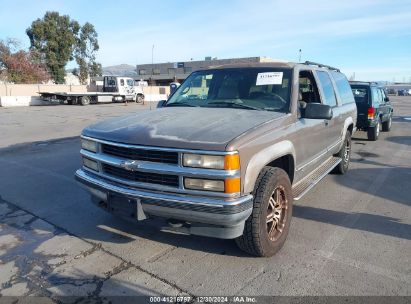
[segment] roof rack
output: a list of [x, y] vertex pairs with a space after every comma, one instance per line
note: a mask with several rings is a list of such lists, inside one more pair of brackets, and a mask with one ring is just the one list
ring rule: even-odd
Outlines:
[[353, 80], [348, 81], [351, 83], [363, 83], [370, 84], [374, 84], [378, 85], [378, 82], [372, 81], [363, 81]]
[[306, 61], [302, 64], [311, 65], [315, 65], [322, 68], [327, 68], [331, 70], [335, 70], [335, 71], [339, 72], [341, 71], [337, 68], [330, 66], [319, 63], [314, 62], [310, 61]]

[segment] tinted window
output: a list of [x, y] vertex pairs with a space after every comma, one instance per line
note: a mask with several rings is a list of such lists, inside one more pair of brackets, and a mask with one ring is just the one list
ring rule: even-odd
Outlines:
[[336, 84], [339, 95], [343, 104], [353, 103], [354, 102], [354, 98], [353, 93], [347, 79], [344, 74], [334, 71], [331, 74]]
[[352, 86], [352, 92], [354, 96], [356, 104], [357, 103], [368, 103], [369, 97], [369, 91], [367, 86]]
[[316, 71], [323, 89], [324, 95], [325, 101], [324, 99], [324, 104], [326, 104], [330, 106], [335, 106], [336, 104], [336, 99], [335, 94], [331, 80], [327, 73], [322, 71]]

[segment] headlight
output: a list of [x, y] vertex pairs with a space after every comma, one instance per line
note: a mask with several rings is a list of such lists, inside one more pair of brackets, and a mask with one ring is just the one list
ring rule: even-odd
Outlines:
[[98, 163], [95, 161], [88, 158], [83, 157], [83, 165], [86, 167], [95, 171], [99, 171], [98, 168]]
[[238, 154], [224, 155], [213, 155], [191, 154], [183, 154], [183, 166], [188, 167], [200, 168], [211, 169], [232, 170], [236, 170], [240, 168], [239, 156]]
[[220, 180], [207, 180], [201, 179], [185, 178], [184, 181], [184, 185], [186, 189], [200, 190], [213, 191], [220, 192], [224, 192], [224, 181]]
[[97, 142], [90, 140], [82, 138], [81, 141], [81, 145], [82, 149], [84, 149], [93, 152], [97, 152]]

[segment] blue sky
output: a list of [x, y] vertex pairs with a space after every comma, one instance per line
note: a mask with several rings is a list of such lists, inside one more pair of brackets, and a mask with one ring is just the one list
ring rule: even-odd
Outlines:
[[24, 47], [30, 46], [25, 31], [32, 21], [43, 16], [48, 9], [67, 15], [83, 24], [87, 21], [95, 26], [99, 36], [100, 49], [97, 59], [105, 66], [125, 63], [134, 65], [151, 62], [151, 50], [154, 43], [154, 62], [186, 61], [191, 59], [202, 60], [206, 56], [222, 58], [262, 56], [293, 61], [298, 60], [298, 50], [302, 48], [302, 60], [316, 61], [338, 67], [349, 77], [355, 72], [356, 80], [366, 80], [411, 81], [411, 0], [353, 0], [338, 1], [327, 0], [293, 1], [208, 0], [142, 1], [80, 1], [74, 0], [68, 1], [49, 0], [27, 1], [2, 1], [0, 13], [0, 39], [11, 37], [19, 39]]

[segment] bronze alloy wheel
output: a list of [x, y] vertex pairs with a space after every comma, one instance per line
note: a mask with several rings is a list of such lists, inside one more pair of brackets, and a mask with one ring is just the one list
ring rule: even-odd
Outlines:
[[346, 140], [344, 153], [343, 157], [343, 161], [346, 163], [348, 163], [350, 159], [350, 153], [351, 145], [350, 141]]
[[285, 192], [285, 188], [280, 185], [275, 188], [269, 200], [267, 211], [267, 221], [266, 219], [267, 226], [267, 230], [268, 236], [271, 241], [275, 241], [279, 238], [283, 231], [287, 219], [287, 215], [288, 203]]

